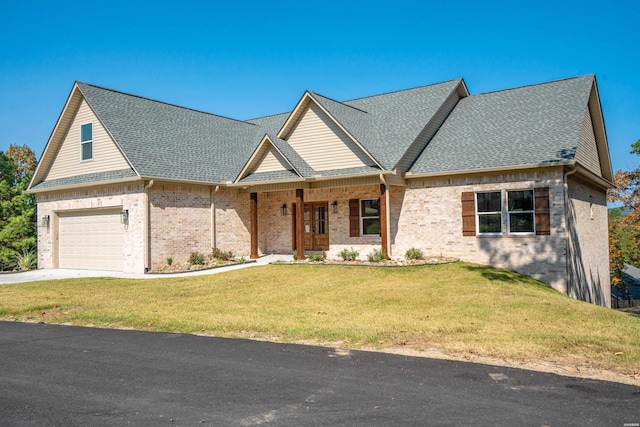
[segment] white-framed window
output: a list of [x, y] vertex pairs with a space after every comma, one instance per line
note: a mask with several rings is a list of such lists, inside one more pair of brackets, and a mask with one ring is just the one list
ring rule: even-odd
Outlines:
[[93, 152], [92, 145], [93, 140], [92, 123], [87, 123], [80, 126], [81, 148], [81, 161], [92, 160], [93, 156]]
[[379, 199], [360, 199], [360, 230], [362, 236], [380, 236], [380, 218]]
[[507, 227], [509, 234], [535, 234], [535, 221], [534, 194], [534, 190], [516, 190], [512, 191], [507, 191]]
[[478, 235], [498, 235], [502, 234], [502, 191], [494, 191], [490, 192], [476, 192], [476, 228], [478, 231]]

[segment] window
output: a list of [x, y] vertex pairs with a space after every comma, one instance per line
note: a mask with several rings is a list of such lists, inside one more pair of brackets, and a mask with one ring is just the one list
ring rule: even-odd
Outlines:
[[[506, 222], [507, 235], [551, 235], [550, 196], [549, 187], [542, 187], [529, 190], [507, 190], [487, 192], [462, 192], [461, 196], [462, 218], [462, 236], [491, 235], [502, 235], [503, 225]], [[503, 206], [502, 199], [504, 195], [507, 199]], [[506, 221], [503, 218], [506, 214]]]
[[533, 190], [526, 190], [522, 191], [507, 191], [507, 217], [508, 229], [510, 234], [533, 234], [535, 230], [534, 205], [534, 194]]
[[502, 194], [499, 192], [490, 192], [476, 193], [476, 213], [478, 234], [483, 235], [490, 235], [501, 234], [502, 230]]
[[360, 207], [361, 235], [364, 236], [380, 236], [379, 199], [365, 199], [361, 201]]
[[92, 159], [92, 123], [89, 123], [81, 125], [81, 161], [90, 160]]

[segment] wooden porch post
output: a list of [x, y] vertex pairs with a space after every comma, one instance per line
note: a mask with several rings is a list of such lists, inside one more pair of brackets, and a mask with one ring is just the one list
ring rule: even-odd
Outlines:
[[251, 259], [255, 259], [259, 257], [258, 252], [258, 200], [257, 193], [253, 192], [250, 195], [250, 237], [251, 241], [250, 256]]
[[388, 234], [387, 219], [388, 215], [387, 196], [387, 192], [386, 185], [381, 183], [380, 186], [380, 200], [379, 204], [380, 212], [380, 227], [381, 243], [382, 249], [385, 254], [385, 259], [389, 259]]
[[296, 246], [297, 255], [299, 260], [305, 260], [304, 235], [304, 189], [296, 189], [296, 208], [295, 212], [296, 218], [296, 228], [295, 232]]

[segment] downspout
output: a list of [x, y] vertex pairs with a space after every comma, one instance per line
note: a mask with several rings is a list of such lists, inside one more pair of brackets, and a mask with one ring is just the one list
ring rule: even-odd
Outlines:
[[571, 282], [570, 259], [571, 247], [571, 240], [569, 224], [569, 217], [570, 213], [569, 204], [568, 177], [573, 174], [577, 172], [577, 166], [574, 164], [571, 169], [563, 174], [564, 205], [565, 211], [565, 251], [566, 273], [566, 292], [569, 296], [569, 285]]
[[387, 248], [385, 248], [388, 257], [392, 257], [391, 248], [392, 247], [390, 238], [391, 236], [391, 232], [390, 223], [391, 225], [390, 216], [390, 210], [391, 212], [390, 203], [390, 189], [387, 183], [386, 179], [383, 174], [380, 174], [380, 181], [384, 184], [386, 189], [385, 194], [385, 203], [387, 212], [385, 216], [386, 221], [387, 241]]
[[212, 249], [217, 247], [216, 240], [216, 222], [215, 207], [214, 194], [219, 191], [220, 186], [216, 186], [211, 188], [210, 195], [211, 220], [211, 241], [210, 241]]
[[144, 188], [144, 207], [145, 205], [144, 214], [144, 264], [145, 272], [149, 271], [150, 267], [150, 252], [149, 248], [150, 220], [150, 207], [148, 193], [147, 191], [154, 185], [154, 181], [150, 180]]

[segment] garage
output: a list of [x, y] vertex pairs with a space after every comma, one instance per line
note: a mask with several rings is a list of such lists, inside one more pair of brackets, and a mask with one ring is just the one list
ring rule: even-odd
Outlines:
[[58, 212], [58, 227], [59, 268], [122, 271], [123, 267], [124, 252], [123, 247], [124, 227], [121, 221], [121, 208], [114, 209], [95, 209], [71, 212]]

